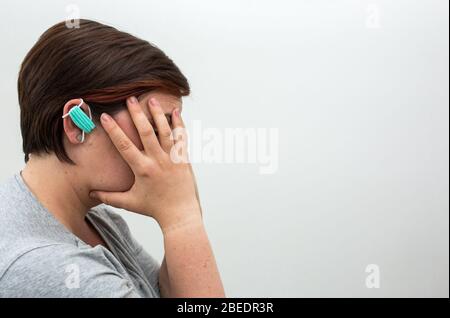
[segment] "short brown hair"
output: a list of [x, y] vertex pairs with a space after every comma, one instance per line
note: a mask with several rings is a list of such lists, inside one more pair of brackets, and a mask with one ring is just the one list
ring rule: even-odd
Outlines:
[[171, 59], [161, 50], [148, 42], [109, 26], [91, 20], [81, 19], [78, 28], [67, 28], [65, 22], [58, 23], [44, 32], [26, 56], [21, 66], [18, 79], [18, 91], [23, 148], [26, 163], [29, 159], [29, 153], [54, 152], [60, 160], [75, 164], [69, 157], [64, 149], [62, 136], [63, 132], [62, 110], [64, 105], [68, 100], [81, 97], [90, 105], [93, 117], [96, 121], [102, 112], [113, 113], [124, 108], [126, 98], [157, 89], [166, 91], [179, 97], [189, 95], [190, 90], [188, 81]]

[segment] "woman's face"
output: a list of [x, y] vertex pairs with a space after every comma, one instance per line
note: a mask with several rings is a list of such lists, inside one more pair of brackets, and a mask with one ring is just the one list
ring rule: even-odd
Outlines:
[[[83, 170], [87, 174], [83, 177], [87, 179], [91, 189], [107, 191], [125, 191], [131, 188], [134, 183], [134, 174], [115, 147], [107, 134], [99, 122], [92, 133], [86, 136], [84, 147], [79, 147], [80, 150], [73, 159], [83, 165]], [[149, 121], [153, 124], [153, 120], [148, 108], [148, 102], [151, 97], [155, 97], [159, 102], [166, 116], [170, 120], [172, 112], [176, 108], [181, 108], [181, 99], [165, 93], [157, 92], [151, 92], [142, 95], [138, 98], [141, 106]], [[136, 146], [139, 150], [143, 151], [143, 146], [137, 130], [127, 109], [124, 109], [112, 116], [127, 136]]]

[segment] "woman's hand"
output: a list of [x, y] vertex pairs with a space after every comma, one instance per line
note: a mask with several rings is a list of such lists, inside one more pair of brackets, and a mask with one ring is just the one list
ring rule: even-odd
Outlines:
[[[93, 191], [90, 195], [106, 204], [155, 218], [164, 232], [168, 230], [188, 223], [201, 221], [201, 210], [196, 194], [195, 180], [190, 165], [187, 161], [186, 150], [187, 137], [184, 133], [184, 125], [178, 109], [173, 110], [172, 119], [173, 132], [156, 98], [149, 99], [148, 106], [158, 131], [158, 137], [136, 98], [132, 97], [127, 100], [127, 106], [140, 137], [144, 148], [142, 152], [138, 149], [117, 124], [112, 117], [104, 113], [101, 117], [101, 124], [122, 156], [135, 174], [135, 184], [127, 192], [115, 192]], [[181, 156], [178, 150], [182, 151]]]

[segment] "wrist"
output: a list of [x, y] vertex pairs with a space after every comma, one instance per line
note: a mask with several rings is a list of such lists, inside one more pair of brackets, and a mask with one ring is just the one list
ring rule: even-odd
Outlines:
[[158, 222], [162, 232], [164, 236], [190, 228], [194, 228], [203, 227], [203, 220], [201, 214], [199, 210], [185, 216], [177, 217], [173, 219], [168, 222]]

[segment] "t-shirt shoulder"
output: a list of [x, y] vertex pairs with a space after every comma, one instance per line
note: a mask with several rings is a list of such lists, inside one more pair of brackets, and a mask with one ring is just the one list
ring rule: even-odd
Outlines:
[[100, 246], [93, 248], [81, 248], [64, 244], [53, 244], [34, 248], [23, 254], [14, 261], [0, 278], [0, 297], [104, 297], [111, 297], [115, 298], [128, 297], [139, 297], [141, 296], [127, 277], [126, 272], [114, 257], [109, 257]]
[[89, 215], [93, 218], [95, 222], [99, 223], [103, 223], [103, 227], [104, 226], [113, 228], [114, 232], [121, 234], [121, 237], [129, 243], [130, 243], [135, 252], [138, 253], [141, 247], [137, 243], [132, 235], [130, 230], [125, 220], [116, 212], [111, 207], [104, 204], [95, 207], [90, 210]]
[[129, 228], [125, 220], [116, 212], [110, 207], [104, 204], [101, 204], [91, 209], [89, 213], [109, 222], [115, 226], [120, 232], [127, 235], [127, 237], [131, 233]]

